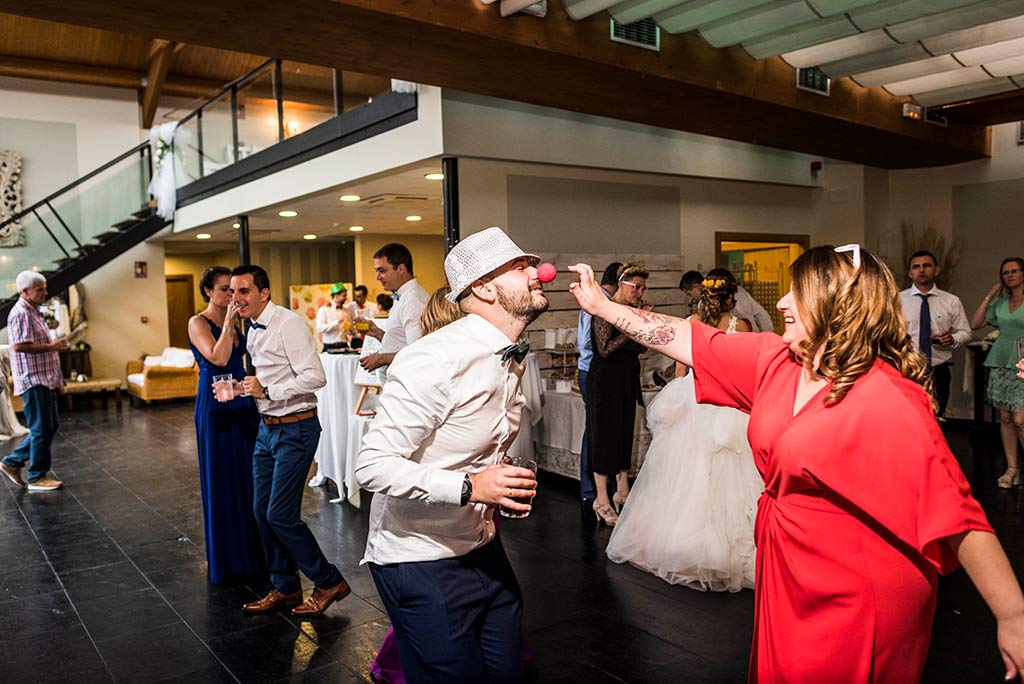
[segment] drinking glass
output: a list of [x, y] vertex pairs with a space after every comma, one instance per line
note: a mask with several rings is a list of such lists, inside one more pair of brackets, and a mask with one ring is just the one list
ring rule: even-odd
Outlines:
[[[535, 479], [537, 472], [537, 462], [532, 459], [520, 457], [514, 458], [507, 458], [506, 463], [510, 465], [531, 470]], [[510, 510], [503, 506], [499, 506], [499, 513], [504, 517], [516, 519], [520, 519], [528, 517], [530, 512], [521, 512]], [[529, 497], [524, 499], [515, 499], [527, 504], [531, 503], [533, 497]]]
[[227, 402], [234, 398], [234, 383], [232, 375], [228, 374], [213, 376], [213, 385], [215, 397], [218, 402]]

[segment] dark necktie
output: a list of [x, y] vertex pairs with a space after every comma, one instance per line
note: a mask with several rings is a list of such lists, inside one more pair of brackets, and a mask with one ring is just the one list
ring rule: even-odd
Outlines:
[[517, 363], [522, 363], [528, 354], [530, 349], [530, 343], [525, 340], [516, 344], [511, 344], [495, 353], [500, 354], [502, 362], [506, 362], [510, 359], [515, 359]]
[[928, 299], [931, 295], [927, 294], [919, 293], [915, 296], [921, 297], [920, 319], [919, 326], [919, 347], [921, 352], [925, 357], [930, 368], [931, 364], [932, 341], [931, 336], [930, 306]]

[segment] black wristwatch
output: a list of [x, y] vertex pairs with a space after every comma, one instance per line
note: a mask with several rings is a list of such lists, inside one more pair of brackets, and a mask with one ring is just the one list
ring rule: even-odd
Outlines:
[[264, 399], [271, 402], [271, 398], [269, 394], [269, 390], [268, 386], [263, 388], [264, 395]]
[[466, 474], [463, 482], [460, 502], [460, 506], [466, 506], [469, 502], [472, 495], [472, 482], [469, 474]]

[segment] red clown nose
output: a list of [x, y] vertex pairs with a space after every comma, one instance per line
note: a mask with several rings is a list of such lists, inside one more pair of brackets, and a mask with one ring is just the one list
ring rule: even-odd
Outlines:
[[540, 282], [545, 283], [553, 281], [556, 277], [556, 269], [554, 265], [548, 262], [544, 262], [537, 266], [537, 277]]

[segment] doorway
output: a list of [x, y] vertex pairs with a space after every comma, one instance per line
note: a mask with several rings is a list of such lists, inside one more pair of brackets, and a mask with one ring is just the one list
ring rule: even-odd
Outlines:
[[189, 320], [195, 313], [194, 283], [192, 274], [185, 275], [166, 275], [166, 292], [168, 312], [169, 342], [171, 346], [188, 349], [189, 345], [187, 328]]
[[771, 316], [775, 331], [781, 334], [784, 329], [781, 315], [776, 308], [776, 303], [790, 288], [789, 265], [809, 247], [809, 235], [745, 233], [715, 232], [716, 263], [728, 269], [735, 275], [737, 280]]

